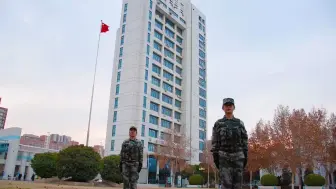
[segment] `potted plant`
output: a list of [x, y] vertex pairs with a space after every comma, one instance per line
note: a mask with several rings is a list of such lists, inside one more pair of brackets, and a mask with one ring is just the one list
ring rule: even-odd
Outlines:
[[282, 187], [278, 186], [279, 182], [277, 177], [274, 175], [270, 174], [266, 174], [262, 176], [260, 182], [261, 184], [262, 185], [257, 188], [262, 189], [279, 189]]
[[316, 174], [309, 174], [305, 177], [304, 181], [304, 185], [305, 183], [304, 189], [322, 189], [325, 184], [325, 178], [323, 176]]

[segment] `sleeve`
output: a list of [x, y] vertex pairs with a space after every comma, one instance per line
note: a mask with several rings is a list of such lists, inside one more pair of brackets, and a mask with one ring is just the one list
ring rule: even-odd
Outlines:
[[219, 145], [218, 144], [219, 140], [217, 130], [217, 122], [216, 122], [213, 127], [212, 132], [212, 145], [211, 152], [214, 153], [218, 153], [219, 149]]
[[144, 147], [140, 141], [139, 143], [139, 163], [143, 163], [143, 155]]
[[242, 139], [243, 145], [243, 149], [246, 153], [248, 150], [248, 135], [245, 127], [243, 122], [241, 120], [240, 123], [242, 127]]
[[122, 159], [123, 157], [122, 153], [123, 155], [124, 152], [124, 146], [125, 140], [122, 144], [120, 152], [120, 159], [121, 157], [120, 161], [124, 160]]

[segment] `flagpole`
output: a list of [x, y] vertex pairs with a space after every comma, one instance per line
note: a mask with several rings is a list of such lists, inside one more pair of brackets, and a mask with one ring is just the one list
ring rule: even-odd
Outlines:
[[[89, 113], [88, 126], [87, 130], [86, 145], [87, 146], [89, 145], [89, 141], [90, 129], [91, 120], [92, 110], [93, 100], [95, 85], [96, 74], [98, 59], [99, 51], [100, 41], [101, 33], [101, 29], [100, 29], [98, 39], [98, 45], [97, 47], [96, 58], [94, 72], [93, 82], [92, 89], [90, 105]], [[102, 26], [102, 22], [101, 20], [100, 28], [101, 28]]]

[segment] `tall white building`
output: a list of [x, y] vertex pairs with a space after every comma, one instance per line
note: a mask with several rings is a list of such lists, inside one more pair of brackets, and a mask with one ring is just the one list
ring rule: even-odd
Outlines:
[[[192, 139], [190, 146], [195, 151], [190, 163], [198, 163], [200, 156], [205, 145], [207, 116], [206, 109], [207, 89], [206, 68], [206, 25], [205, 16], [188, 0], [123, 0], [120, 23], [120, 27], [117, 31], [115, 49], [107, 128], [105, 150], [105, 155], [119, 154], [122, 142], [128, 137], [129, 127], [135, 125], [138, 129], [138, 136], [144, 144], [145, 152], [152, 151], [159, 145], [161, 132], [168, 128], [183, 132]], [[144, 171], [147, 167], [147, 158], [144, 157]]]

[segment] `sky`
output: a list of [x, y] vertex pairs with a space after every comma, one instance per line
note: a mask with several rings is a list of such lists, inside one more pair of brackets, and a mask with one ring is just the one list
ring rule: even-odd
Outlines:
[[[207, 127], [210, 131], [215, 121], [223, 116], [221, 108], [222, 99], [226, 97], [234, 97], [236, 104], [235, 116], [243, 120], [248, 131], [252, 129], [260, 119], [271, 120], [277, 106], [281, 104], [290, 106], [290, 108], [304, 108], [309, 110], [313, 107], [324, 107], [330, 112], [336, 112], [336, 90], [335, 86], [336, 76], [336, 0], [283, 0], [279, 1], [259, 0], [191, 0], [206, 15], [207, 27], [208, 120]], [[91, 126], [90, 145], [104, 143], [105, 137], [114, 51], [115, 34], [118, 27], [121, 13], [122, 0], [0, 0], [0, 88], [1, 106], [9, 108], [6, 127], [22, 127], [24, 132], [39, 135], [50, 133], [57, 133], [71, 136], [75, 140], [85, 144], [92, 82], [98, 37], [101, 19], [110, 26], [110, 32], [102, 35], [101, 39]], [[209, 138], [212, 132], [208, 132]]]

